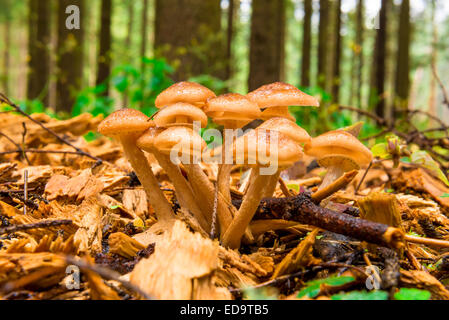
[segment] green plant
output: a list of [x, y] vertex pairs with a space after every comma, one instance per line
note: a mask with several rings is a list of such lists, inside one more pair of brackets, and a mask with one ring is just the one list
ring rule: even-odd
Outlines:
[[333, 287], [339, 287], [354, 281], [355, 280], [353, 277], [343, 276], [340, 277], [332, 276], [328, 278], [310, 281], [306, 283], [306, 287], [299, 292], [297, 298], [301, 298], [306, 296], [310, 298], [315, 298], [320, 293], [321, 289], [321, 285], [327, 285]]
[[395, 292], [394, 298], [397, 300], [429, 300], [431, 297], [431, 293], [425, 290], [421, 290], [413, 288], [401, 288], [396, 294]]
[[371, 300], [388, 300], [388, 293], [384, 291], [375, 290], [375, 291], [368, 292], [364, 291], [355, 291], [347, 293], [334, 295], [330, 298], [333, 300], [366, 300], [364, 301]]

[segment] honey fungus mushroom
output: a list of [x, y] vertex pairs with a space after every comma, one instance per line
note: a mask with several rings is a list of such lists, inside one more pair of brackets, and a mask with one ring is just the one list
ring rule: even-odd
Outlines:
[[222, 125], [224, 129], [223, 132], [222, 157], [222, 161], [220, 165], [217, 180], [218, 190], [229, 204], [231, 203], [230, 184], [230, 176], [233, 165], [226, 161], [232, 161], [232, 146], [236, 136], [235, 129], [240, 129], [252, 121], [259, 118], [261, 114], [259, 107], [253, 102], [249, 100], [244, 96], [236, 93], [229, 93], [213, 98], [208, 99], [205, 109], [206, 114], [217, 124]]
[[247, 98], [256, 103], [263, 111], [261, 117], [262, 120], [267, 120], [274, 117], [282, 117], [295, 122], [295, 118], [289, 113], [288, 108], [290, 106], [312, 106], [319, 107], [319, 102], [315, 98], [303, 92], [292, 85], [280, 82], [276, 82], [271, 84], [265, 85], [247, 94]]
[[[310, 142], [311, 138], [307, 131], [302, 128], [294, 122], [291, 121], [285, 118], [272, 118], [266, 121], [258, 127], [258, 130], [267, 130], [276, 131], [288, 137], [302, 147], [306, 143]], [[274, 192], [282, 170], [289, 168], [284, 166], [283, 168], [281, 165], [277, 172], [271, 178], [268, 184], [264, 189], [263, 194], [263, 198], [268, 198], [272, 197]]]
[[195, 122], [199, 123], [202, 128], [207, 127], [208, 119], [206, 113], [201, 109], [191, 104], [182, 102], [179, 102], [174, 104], [166, 106], [161, 109], [157, 112], [153, 118], [153, 120], [158, 127], [183, 126], [191, 126]]
[[210, 227], [201, 210], [196, 202], [194, 194], [190, 184], [188, 182], [184, 177], [179, 167], [170, 160], [170, 156], [163, 152], [159, 152], [155, 146], [155, 138], [164, 131], [164, 128], [156, 127], [151, 127], [137, 140], [137, 146], [143, 150], [154, 155], [159, 164], [165, 171], [173, 184], [179, 204], [190, 211], [197, 220], [201, 227], [206, 231], [208, 231]]
[[267, 130], [252, 130], [237, 139], [233, 146], [234, 159], [235, 163], [242, 163], [253, 166], [254, 178], [248, 190], [243, 199], [241, 206], [224, 235], [222, 241], [224, 246], [236, 249], [240, 248], [241, 240], [258, 207], [263, 196], [263, 190], [269, 182], [273, 174], [263, 171], [272, 165], [275, 173], [279, 167], [288, 167], [300, 160], [303, 156], [303, 152], [299, 144], [280, 132]]
[[146, 130], [155, 124], [145, 115], [139, 111], [132, 109], [122, 109], [113, 113], [101, 122], [98, 128], [99, 133], [116, 139], [120, 142], [124, 150], [125, 155], [136, 173], [141, 183], [145, 190], [150, 202], [153, 207], [157, 217], [160, 222], [165, 222], [169, 221], [175, 217], [170, 204], [159, 187], [159, 183], [153, 173], [150, 165], [144, 154], [136, 145], [137, 138]]
[[305, 153], [316, 158], [319, 165], [327, 169], [326, 175], [320, 187], [321, 190], [326, 187], [341, 176], [346, 172], [360, 169], [360, 167], [368, 165], [372, 161], [373, 156], [370, 150], [363, 145], [356, 137], [350, 133], [342, 130], [337, 130], [335, 131], [328, 132], [311, 140], [311, 142], [305, 145]]
[[180, 102], [189, 103], [195, 105], [196, 107], [203, 108], [207, 100], [216, 96], [214, 92], [207, 88], [197, 83], [189, 82], [183, 81], [185, 82], [179, 82], [171, 86], [159, 94], [155, 102], [155, 106], [160, 109], [162, 107]]

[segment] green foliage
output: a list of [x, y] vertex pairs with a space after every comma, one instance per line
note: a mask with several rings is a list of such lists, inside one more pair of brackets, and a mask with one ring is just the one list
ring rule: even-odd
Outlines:
[[278, 298], [276, 294], [270, 293], [268, 289], [264, 288], [262, 288], [258, 289], [249, 287], [244, 289], [243, 290], [244, 300], [275, 300]]
[[402, 142], [397, 136], [388, 136], [385, 142], [377, 144], [371, 148], [374, 157], [384, 160], [394, 160], [396, 168], [399, 164], [399, 162], [416, 165], [426, 169], [436, 177], [449, 186], [449, 180], [440, 168], [439, 164], [425, 151], [419, 150], [411, 151], [409, 147]]
[[431, 297], [431, 293], [425, 290], [421, 290], [413, 288], [401, 288], [396, 294], [395, 292], [394, 298], [397, 300], [429, 300]]
[[216, 77], [209, 75], [200, 75], [198, 76], [192, 77], [188, 79], [188, 81], [195, 82], [205, 86], [213, 91], [218, 95], [225, 93], [225, 91], [228, 86], [228, 82], [220, 79]]
[[449, 193], [444, 193], [444, 194], [439, 197], [443, 198], [449, 198]]
[[297, 298], [301, 298], [306, 296], [310, 298], [315, 298], [320, 292], [321, 285], [325, 284], [326, 285], [336, 287], [341, 286], [354, 281], [355, 280], [353, 277], [343, 276], [339, 277], [333, 276], [328, 278], [310, 281], [306, 283], [306, 287], [299, 292]]
[[333, 300], [366, 300], [364, 301], [373, 300], [388, 300], [388, 293], [384, 291], [380, 291], [376, 290], [374, 291], [369, 292], [363, 291], [355, 291], [347, 293], [334, 295], [330, 298]]
[[89, 112], [95, 116], [99, 114], [110, 114], [117, 106], [117, 101], [114, 97], [104, 95], [108, 84], [112, 92], [122, 97], [122, 101], [125, 101], [127, 107], [139, 109], [148, 115], [153, 114], [156, 110], [154, 103], [158, 94], [173, 83], [169, 76], [175, 70], [163, 60], [158, 59], [142, 58], [143, 68], [138, 68], [128, 64], [118, 66], [113, 69], [110, 77], [107, 82], [96, 86], [84, 89], [78, 96], [72, 112], [73, 117], [84, 112]]

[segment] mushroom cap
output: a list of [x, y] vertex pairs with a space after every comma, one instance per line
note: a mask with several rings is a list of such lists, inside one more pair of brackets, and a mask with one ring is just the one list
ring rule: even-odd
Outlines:
[[285, 135], [293, 140], [298, 143], [307, 143], [311, 141], [311, 138], [307, 131], [302, 128], [294, 122], [291, 121], [285, 118], [278, 117], [276, 118], [272, 118], [266, 121], [257, 128], [261, 129], [277, 131]]
[[318, 160], [317, 161], [320, 166], [324, 168], [327, 168], [333, 166], [337, 166], [343, 169], [344, 172], [348, 172], [354, 170], [358, 170], [360, 169], [360, 165], [355, 161], [351, 158], [345, 156], [339, 155], [329, 155], [331, 156], [326, 156]]
[[199, 84], [191, 82], [180, 82], [171, 86], [159, 94], [155, 101], [155, 105], [157, 108], [161, 108], [165, 106], [179, 102], [186, 102], [202, 108], [207, 100], [208, 99], [216, 96], [214, 92], [207, 88]]
[[361, 143], [358, 139], [348, 132], [341, 130], [336, 130], [324, 134], [313, 139], [305, 145], [305, 154], [316, 157], [319, 162], [323, 159], [322, 166], [330, 166], [334, 163], [341, 163], [341, 157], [346, 158], [351, 160], [361, 167], [370, 163], [373, 158], [372, 152]]
[[214, 98], [208, 99], [204, 110], [208, 116], [212, 118], [217, 124], [221, 124], [227, 127], [242, 127], [253, 120], [258, 119], [261, 115], [261, 111], [257, 104], [249, 100], [245, 96], [234, 93], [229, 93]]
[[136, 141], [136, 145], [141, 149], [148, 152], [152, 152], [154, 149], [154, 143], [155, 139], [160, 133], [164, 131], [164, 129], [159, 127], [152, 127], [148, 129], [139, 137], [140, 138]]
[[171, 127], [158, 134], [154, 140], [154, 145], [159, 152], [169, 155], [171, 155], [172, 150], [176, 148], [179, 156], [185, 155], [191, 158], [192, 156], [197, 157], [201, 156], [203, 150], [207, 147], [206, 143], [199, 134], [190, 128], [186, 127], [182, 127], [174, 126], [176, 127]]
[[247, 94], [248, 98], [258, 104], [260, 108], [282, 107], [295, 106], [314, 106], [318, 107], [319, 103], [317, 99], [303, 92], [292, 85], [280, 82], [265, 85]]
[[287, 167], [292, 165], [298, 161], [303, 157], [303, 152], [301, 146], [287, 136], [277, 131], [265, 130], [256, 130], [258, 129], [250, 131], [236, 140], [233, 146], [233, 158], [235, 164], [241, 164], [261, 166], [267, 166], [275, 164], [279, 167]]
[[146, 115], [141, 112], [137, 110], [133, 109], [124, 108], [116, 111], [107, 117], [99, 124], [98, 128], [98, 132], [103, 135], [111, 137], [130, 134], [140, 134], [150, 127], [155, 126], [154, 122], [149, 119]]
[[[174, 104], [164, 107], [157, 112], [153, 118], [153, 120], [157, 126], [161, 127], [178, 126], [187, 126], [191, 125], [195, 121], [200, 122], [202, 128], [207, 126], [208, 120], [207, 116], [204, 111], [197, 107], [193, 105], [188, 103], [179, 102]], [[188, 122], [177, 122], [178, 117], [184, 118]]]

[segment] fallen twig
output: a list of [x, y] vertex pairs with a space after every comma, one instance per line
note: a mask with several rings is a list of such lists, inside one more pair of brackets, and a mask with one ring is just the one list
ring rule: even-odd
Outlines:
[[35, 223], [29, 224], [12, 225], [7, 227], [0, 228], [0, 234], [8, 234], [20, 231], [28, 230], [32, 229], [45, 228], [54, 227], [64, 225], [69, 225], [73, 223], [72, 220], [46, 220]]

